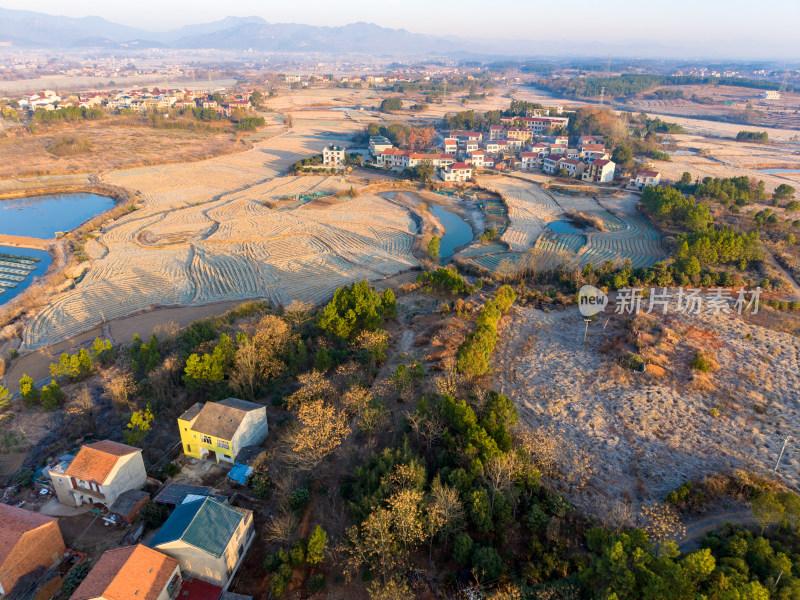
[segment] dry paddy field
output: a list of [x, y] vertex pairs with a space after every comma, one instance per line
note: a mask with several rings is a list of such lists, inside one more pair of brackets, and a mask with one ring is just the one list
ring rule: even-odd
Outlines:
[[[587, 341], [583, 344], [584, 320], [574, 307], [556, 313], [518, 307], [508, 319], [494, 360], [493, 386], [510, 396], [520, 410], [522, 428], [562, 431], [568, 453], [577, 448], [592, 458], [592, 489], [575, 493], [572, 499], [588, 508], [603, 511], [600, 499], [639, 502], [663, 499], [666, 493], [688, 480], [717, 472], [740, 468], [772, 471], [785, 436], [796, 432], [800, 422], [800, 338], [766, 329], [738, 316], [661, 317], [654, 319], [658, 339], [641, 352], [662, 363], [663, 370], [640, 373], [624, 369], [601, 349], [613, 338], [626, 332], [623, 320], [602, 316], [590, 326]], [[800, 451], [790, 442], [779, 474], [786, 484], [797, 488], [800, 471]], [[693, 374], [688, 365], [698, 348], [712, 352], [720, 368], [711, 375]]]
[[411, 247], [418, 228], [407, 209], [384, 198], [366, 193], [351, 197], [304, 201], [299, 197], [310, 193], [328, 195], [369, 183], [358, 178], [337, 176], [280, 177], [280, 173], [300, 157], [320, 152], [322, 147], [360, 127], [338, 116], [338, 121], [307, 117], [294, 120], [294, 127], [286, 133], [256, 144], [253, 149], [240, 153], [186, 164], [174, 164], [117, 171], [104, 175], [103, 181], [135, 192], [141, 200], [139, 209], [105, 225], [96, 239], [86, 246], [91, 258], [88, 271], [74, 289], [58, 295], [29, 322], [25, 332], [23, 350], [37, 349], [61, 341], [106, 321], [158, 306], [203, 305], [225, 300], [264, 298], [276, 303], [299, 299], [319, 303], [327, 300], [337, 287], [361, 279], [377, 280], [417, 266]]
[[[509, 223], [501, 238], [510, 251], [498, 244], [469, 249], [459, 257], [491, 271], [529, 269], [544, 270], [559, 267], [583, 266], [589, 263], [598, 266], [608, 261], [620, 263], [629, 258], [634, 267], [647, 267], [666, 257], [666, 252], [661, 235], [638, 216], [636, 208], [638, 197], [628, 194], [601, 200], [597, 197], [554, 193], [525, 178], [505, 176], [482, 176], [479, 181], [483, 187], [500, 195], [507, 205]], [[578, 212], [602, 221], [604, 231], [593, 230], [571, 233], [557, 233], [546, 228], [550, 222], [564, 220], [566, 214]]]
[[[652, 164], [661, 172], [663, 177], [673, 180], [679, 179], [682, 173], [687, 171], [696, 177], [731, 177], [746, 176], [759, 180], [764, 180], [767, 191], [771, 192], [780, 184], [787, 183], [796, 187], [800, 184], [800, 143], [792, 142], [769, 144], [740, 143], [735, 141], [709, 138], [699, 135], [682, 134], [670, 136], [677, 149], [687, 152], [702, 152], [703, 154], [674, 155], [670, 162], [656, 161]], [[784, 173], [772, 174], [759, 171], [768, 168], [779, 168], [796, 169], [797, 173]]]

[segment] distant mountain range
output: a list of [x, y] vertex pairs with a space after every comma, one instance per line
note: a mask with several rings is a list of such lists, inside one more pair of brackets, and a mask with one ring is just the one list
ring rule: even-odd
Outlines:
[[215, 22], [185, 26], [167, 31], [150, 31], [118, 24], [94, 16], [77, 18], [54, 16], [36, 12], [0, 8], [0, 41], [10, 41], [15, 46], [31, 48], [104, 48], [110, 49], [159, 48], [192, 49], [207, 48], [285, 52], [351, 53], [381, 55], [444, 53], [466, 49], [470, 46], [469, 42], [411, 33], [402, 29], [393, 29], [362, 22], [336, 27], [325, 27], [295, 24], [272, 24], [259, 17], [229, 17]]
[[50, 15], [32, 11], [0, 8], [0, 42], [10, 42], [16, 47], [61, 49], [100, 48], [121, 51], [146, 48], [251, 50], [293, 53], [304, 52], [365, 54], [381, 56], [416, 56], [429, 54], [448, 55], [463, 59], [523, 58], [537, 56], [604, 57], [608, 56], [702, 58], [767, 58], [798, 59], [798, 46], [795, 40], [774, 40], [769, 46], [745, 39], [718, 41], [700, 39], [690, 45], [666, 43], [651, 39], [606, 41], [564, 38], [547, 42], [537, 35], [537, 41], [500, 39], [475, 41], [462, 38], [415, 34], [403, 29], [394, 29], [363, 22], [334, 27], [270, 23], [260, 17], [228, 17], [219, 21], [186, 26], [166, 31], [152, 31], [119, 24], [94, 16], [76, 18]]

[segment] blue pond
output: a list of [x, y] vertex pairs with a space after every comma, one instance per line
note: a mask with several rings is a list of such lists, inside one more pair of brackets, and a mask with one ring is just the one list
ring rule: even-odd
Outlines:
[[444, 258], [454, 255], [455, 248], [471, 242], [473, 238], [473, 232], [471, 226], [458, 215], [437, 205], [431, 205], [430, 209], [432, 213], [440, 222], [446, 230], [441, 239], [439, 255]]
[[555, 233], [567, 234], [580, 233], [584, 233], [585, 230], [568, 221], [558, 220], [557, 221], [553, 221], [547, 224], [546, 228]]
[[778, 174], [793, 173], [800, 174], [800, 167], [795, 168], [774, 168], [758, 169], [757, 171], [761, 173], [772, 174]]
[[[0, 234], [14, 235], [44, 239], [50, 239], [55, 237], [56, 232], [72, 230], [89, 219], [113, 207], [116, 202], [110, 198], [90, 193], [68, 193], [26, 197], [0, 201]], [[45, 274], [52, 261], [50, 255], [46, 251], [0, 246], [0, 304], [4, 304], [22, 292], [35, 280]]]
[[90, 193], [68, 193], [50, 195], [34, 196], [0, 201], [0, 234], [17, 235], [45, 239], [53, 238], [58, 231], [69, 231], [96, 215], [112, 208], [116, 202], [110, 198]]
[[24, 290], [36, 279], [45, 274], [52, 261], [50, 256], [47, 252], [40, 250], [15, 248], [15, 247], [0, 246], [0, 305], [4, 304]]

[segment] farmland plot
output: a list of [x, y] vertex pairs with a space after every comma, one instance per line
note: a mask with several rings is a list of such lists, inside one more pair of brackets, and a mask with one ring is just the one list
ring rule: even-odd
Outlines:
[[[543, 270], [582, 267], [589, 263], [597, 267], [608, 261], [620, 265], [629, 258], [634, 268], [651, 266], [667, 256], [661, 235], [638, 216], [636, 205], [639, 199], [630, 194], [601, 200], [587, 196], [549, 193], [537, 184], [520, 178], [504, 176], [490, 176], [480, 178], [481, 185], [501, 195], [508, 206], [509, 224], [501, 239], [509, 248], [496, 244], [473, 247], [459, 254], [460, 259], [493, 272], [500, 270], [506, 275], [526, 270]], [[549, 222], [565, 218], [566, 213], [581, 213], [602, 222], [604, 231], [589, 229], [582, 233], [559, 233], [546, 229]]]

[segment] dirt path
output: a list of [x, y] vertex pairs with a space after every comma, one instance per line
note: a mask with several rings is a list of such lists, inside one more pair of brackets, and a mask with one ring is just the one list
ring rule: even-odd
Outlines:
[[779, 271], [790, 284], [792, 286], [793, 294], [796, 299], [800, 300], [800, 286], [793, 276], [780, 265], [771, 252], [766, 252], [769, 259], [774, 268]]
[[43, 250], [46, 250], [48, 245], [52, 243], [52, 240], [48, 239], [44, 239], [22, 236], [0, 234], [0, 245]]
[[707, 516], [694, 522], [687, 527], [686, 534], [683, 539], [679, 542], [679, 547], [683, 552], [694, 550], [698, 548], [700, 539], [706, 534], [719, 528], [728, 523], [739, 525], [753, 525], [757, 523], [750, 509], [741, 509]]

